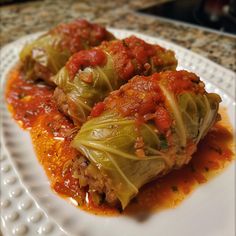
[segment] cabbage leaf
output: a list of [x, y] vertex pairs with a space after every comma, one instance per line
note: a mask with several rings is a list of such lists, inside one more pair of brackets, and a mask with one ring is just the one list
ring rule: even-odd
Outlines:
[[[196, 145], [199, 141], [208, 131], [216, 120], [220, 98], [217, 94], [196, 94], [192, 92], [185, 92], [176, 96], [166, 89], [162, 89], [168, 101], [167, 107], [174, 120], [171, 129], [172, 134], [175, 140], [174, 144], [169, 146], [167, 140], [163, 146], [163, 135], [158, 132], [153, 122], [149, 121], [140, 125], [138, 129], [134, 118], [130, 117], [123, 117], [114, 110], [107, 110], [98, 117], [92, 118], [84, 124], [72, 142], [72, 146], [80, 151], [84, 156], [88, 158], [92, 165], [96, 167], [112, 180], [112, 187], [121, 203], [124, 209], [130, 201], [138, 192], [141, 186], [155, 178], [168, 172], [174, 168], [178, 168], [187, 163], [191, 158], [192, 153], [187, 152], [188, 145]], [[141, 138], [143, 145], [144, 156], [138, 155], [135, 147], [136, 141]]]
[[[22, 63], [25, 74], [25, 79], [36, 79], [40, 77], [49, 76], [57, 73], [65, 64], [71, 54], [67, 49], [61, 49], [60, 43], [61, 39], [59, 35], [53, 34], [45, 34], [32, 42], [28, 44], [24, 47], [20, 53], [20, 59]], [[41, 73], [46, 73], [44, 74]]]
[[[77, 123], [84, 123], [91, 111], [95, 103], [101, 101], [112, 91], [120, 87], [121, 83], [116, 74], [114, 69], [112, 57], [106, 52], [107, 58], [107, 63], [102, 67], [97, 66], [95, 67], [87, 67], [83, 70], [79, 70], [75, 77], [74, 77], [72, 81], [69, 77], [69, 74], [65, 66], [62, 68], [57, 75], [52, 78], [53, 82], [60, 88], [61, 88], [67, 97], [68, 103], [73, 103], [73, 108], [69, 109], [69, 115], [77, 121]], [[92, 75], [93, 81], [90, 83], [84, 82], [82, 77], [87, 77]]]

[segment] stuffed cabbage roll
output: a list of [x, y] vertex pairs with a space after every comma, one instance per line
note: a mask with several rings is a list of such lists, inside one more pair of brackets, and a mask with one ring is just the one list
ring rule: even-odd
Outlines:
[[135, 75], [149, 75], [155, 72], [167, 70], [175, 70], [177, 63], [174, 52], [165, 49], [157, 45], [151, 45], [134, 36], [132, 36], [123, 40], [116, 40], [107, 42], [103, 42], [100, 46], [89, 50], [80, 51], [72, 56], [67, 63], [53, 79], [54, 83], [58, 86], [55, 91], [54, 96], [60, 110], [72, 118], [75, 123], [79, 125], [85, 122], [95, 103], [102, 101], [111, 91], [118, 89], [121, 85], [125, 83]]
[[42, 79], [51, 84], [50, 77], [56, 74], [65, 64], [71, 55], [83, 49], [87, 49], [98, 45], [105, 40], [111, 40], [115, 37], [104, 28], [98, 25], [89, 23], [85, 20], [76, 20], [66, 24], [61, 24], [35, 40], [24, 47], [20, 54], [20, 60], [22, 64], [22, 70], [24, 71], [26, 79], [36, 80], [37, 79]]
[[215, 122], [219, 119], [218, 108], [221, 100], [220, 96], [214, 93], [207, 93], [204, 88], [204, 84], [195, 74], [185, 71], [169, 71], [154, 74], [148, 77], [142, 76], [137, 76], [124, 85], [118, 90], [112, 93], [102, 102], [97, 104], [93, 109], [90, 118], [82, 127], [72, 142], [72, 146], [79, 150], [83, 156], [78, 158], [74, 163], [74, 176], [79, 179], [81, 187], [87, 186], [90, 192], [105, 196], [106, 201], [111, 204], [120, 202], [123, 210], [130, 201], [139, 191], [140, 187], [154, 179], [186, 164], [190, 161], [192, 154], [196, 151], [198, 142], [203, 138]]

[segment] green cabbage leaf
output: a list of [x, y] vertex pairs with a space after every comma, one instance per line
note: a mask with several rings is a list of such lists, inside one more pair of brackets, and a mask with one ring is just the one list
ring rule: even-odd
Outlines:
[[20, 59], [22, 63], [25, 74], [25, 79], [36, 79], [40, 76], [45, 77], [41, 74], [46, 72], [46, 75], [51, 75], [56, 74], [65, 64], [71, 54], [68, 49], [62, 49], [60, 45], [62, 39], [60, 35], [52, 34], [45, 34], [32, 42], [28, 44], [24, 47], [20, 53]]
[[[66, 95], [69, 103], [73, 103], [73, 109], [69, 109], [69, 115], [79, 121], [79, 123], [84, 123], [91, 111], [94, 104], [102, 100], [112, 91], [119, 88], [121, 86], [121, 82], [116, 75], [114, 69], [112, 57], [107, 53], [107, 60], [106, 64], [102, 67], [98, 66], [92, 68], [87, 66], [84, 70], [79, 70], [78, 72], [72, 80], [70, 79], [69, 74], [66, 68], [67, 67], [63, 67], [56, 76], [52, 77], [53, 82], [60, 88], [61, 88]], [[89, 83], [83, 80], [90, 76], [94, 79]]]
[[[168, 153], [165, 151], [161, 153], [161, 141], [156, 133], [153, 125], [143, 125], [140, 130], [140, 134], [137, 129], [134, 120], [129, 120], [111, 112], [107, 112], [100, 117], [95, 118], [88, 121], [83, 125], [79, 133], [75, 138], [72, 144], [75, 148], [81, 151], [90, 161], [94, 165], [100, 170], [105, 172], [112, 181], [112, 187], [115, 191], [122, 204], [122, 207], [125, 208], [131, 199], [138, 193], [138, 189], [144, 184], [154, 178], [164, 170], [169, 163]], [[135, 153], [135, 143], [140, 135], [144, 141], [145, 157], [138, 157]]]
[[[79, 150], [84, 156], [88, 158], [92, 165], [96, 166], [99, 170], [111, 179], [112, 183], [112, 187], [121, 203], [124, 209], [130, 201], [138, 192], [141, 186], [155, 178], [168, 172], [174, 168], [178, 168], [187, 163], [191, 158], [192, 153], [187, 152], [187, 148], [190, 143], [196, 146], [199, 141], [208, 131], [212, 126], [216, 120], [220, 98], [217, 94], [195, 94], [191, 92], [187, 92], [180, 94], [175, 97], [171, 92], [162, 88], [168, 102], [167, 107], [174, 120], [171, 130], [175, 142], [170, 146], [164, 136], [158, 132], [153, 122], [149, 121], [142, 124], [138, 129], [134, 118], [127, 117], [123, 117], [113, 110], [107, 110], [98, 117], [92, 118], [85, 123], [72, 142], [72, 146]], [[142, 139], [144, 156], [138, 155], [135, 147], [138, 139]]]

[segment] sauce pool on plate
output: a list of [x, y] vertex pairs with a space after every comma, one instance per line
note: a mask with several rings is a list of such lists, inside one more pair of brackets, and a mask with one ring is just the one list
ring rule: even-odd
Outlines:
[[[24, 80], [23, 76], [17, 67], [10, 72], [6, 92], [6, 98], [8, 107], [14, 118], [22, 128], [29, 130], [37, 157], [40, 163], [43, 167], [51, 183], [52, 189], [60, 195], [86, 211], [102, 215], [117, 215], [121, 213], [118, 209], [110, 207], [103, 202], [99, 207], [94, 204], [93, 199], [85, 189], [80, 189], [78, 180], [72, 176], [72, 172], [70, 168], [70, 164], [77, 155], [79, 155], [78, 151], [71, 147], [70, 143], [77, 130], [73, 123], [58, 111], [55, 103], [52, 98], [54, 89], [43, 83], [36, 83]], [[234, 139], [228, 118], [226, 109], [221, 108], [220, 113], [223, 119], [216, 124], [206, 136], [199, 144], [197, 150], [189, 164], [180, 169], [171, 171], [170, 173], [144, 186], [122, 214], [134, 214], [140, 211], [155, 211], [163, 209], [176, 207], [182, 201], [199, 185], [205, 183], [217, 174], [221, 173], [229, 164], [234, 159], [233, 150]]]

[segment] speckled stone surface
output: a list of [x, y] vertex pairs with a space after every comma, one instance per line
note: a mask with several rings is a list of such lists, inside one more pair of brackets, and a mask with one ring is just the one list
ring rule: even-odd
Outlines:
[[109, 26], [124, 29], [129, 29], [149, 35], [159, 37], [182, 46], [210, 59], [215, 62], [229, 69], [236, 71], [236, 37], [215, 33], [199, 28], [188, 26], [178, 23], [172, 23], [164, 21], [158, 18], [136, 13], [135, 10], [156, 4], [162, 0], [138, 0], [134, 1], [122, 0], [103, 1], [95, 0], [46, 0], [42, 1], [32, 1], [30, 2], [5, 6], [0, 9], [0, 17], [1, 22], [0, 27], [1, 33], [0, 42], [1, 46], [13, 41], [22, 36], [39, 31], [44, 31], [52, 27], [61, 22], [66, 22], [76, 18], [85, 18], [91, 21], [103, 24], [105, 26]]

